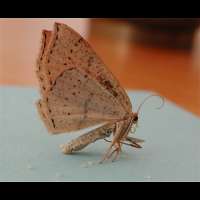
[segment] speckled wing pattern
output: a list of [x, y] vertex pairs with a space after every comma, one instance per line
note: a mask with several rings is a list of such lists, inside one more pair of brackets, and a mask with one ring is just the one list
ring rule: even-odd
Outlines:
[[37, 107], [43, 121], [48, 129], [50, 133], [58, 133], [67, 132], [84, 128], [100, 123], [122, 119], [126, 115], [132, 112], [131, 104], [127, 94], [116, 79], [86, 41], [77, 33], [68, 26], [63, 24], [55, 23], [53, 32], [47, 31], [43, 31], [42, 42], [38, 60], [37, 61], [37, 76], [39, 81], [42, 98], [37, 103]]

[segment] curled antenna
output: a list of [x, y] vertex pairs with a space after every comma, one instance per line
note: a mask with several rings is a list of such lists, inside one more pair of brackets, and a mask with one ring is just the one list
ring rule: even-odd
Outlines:
[[137, 111], [138, 114], [143, 104], [150, 98], [154, 96], [160, 97], [162, 101], [162, 104], [158, 107], [155, 108], [157, 109], [161, 109], [163, 107], [164, 103], [164, 98], [161, 96], [156, 94], [152, 94], [152, 95], [147, 96], [141, 103], [138, 108]]

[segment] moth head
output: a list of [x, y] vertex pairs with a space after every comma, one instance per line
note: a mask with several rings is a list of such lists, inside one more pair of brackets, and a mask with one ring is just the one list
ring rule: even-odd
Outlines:
[[133, 119], [133, 123], [136, 124], [137, 124], [138, 120], [138, 113], [137, 112], [132, 114], [133, 116], [132, 115]]

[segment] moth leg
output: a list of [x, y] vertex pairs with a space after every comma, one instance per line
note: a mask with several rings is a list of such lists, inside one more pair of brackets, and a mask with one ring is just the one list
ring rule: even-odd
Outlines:
[[117, 158], [119, 158], [121, 151], [121, 146], [122, 145], [118, 144], [118, 148], [117, 146], [115, 153], [116, 151], [114, 158], [113, 157], [112, 161], [113, 163], [116, 159], [117, 161]]
[[108, 149], [106, 153], [104, 155], [102, 159], [101, 159], [99, 163], [101, 164], [102, 163], [107, 159], [108, 159], [108, 156], [110, 152], [112, 149], [113, 144], [111, 144]]
[[116, 143], [115, 146], [115, 148], [110, 154], [107, 158], [110, 159], [113, 155], [115, 152], [115, 155], [113, 159], [111, 160], [114, 161], [118, 158], [119, 154], [120, 156], [121, 148], [121, 144], [120, 143]]
[[128, 136], [126, 137], [126, 141], [130, 142], [129, 143], [129, 147], [130, 146], [137, 148], [142, 148], [142, 146], [141, 146], [137, 143], [143, 143], [144, 141], [144, 140], [136, 138], [135, 138]]
[[144, 140], [136, 138], [135, 138], [128, 136], [126, 138], [127, 141], [132, 142], [139, 143], [143, 143], [144, 141]]
[[112, 156], [117, 150], [117, 148], [115, 148], [110, 154], [110, 156], [109, 154], [107, 158], [110, 159]]
[[[125, 141], [128, 141], [128, 143], [121, 141], [120, 140], [120, 144], [122, 144], [133, 147], [138, 148], [143, 148], [137, 143], [141, 143], [145, 141], [140, 139], [130, 137], [128, 136], [129, 137], [125, 138]], [[108, 142], [113, 142], [111, 141], [104, 138], [105, 141]], [[131, 138], [131, 140], [129, 139]]]
[[113, 134], [114, 135], [113, 142], [112, 140], [111, 144], [101, 160], [100, 161], [99, 163], [103, 163], [105, 160], [109, 159], [109, 155], [113, 153], [111, 153], [109, 152], [113, 149], [112, 148], [115, 144], [117, 140], [117, 139], [119, 136], [121, 132], [121, 128], [123, 124], [123, 122], [117, 122], [115, 125], [115, 130]]

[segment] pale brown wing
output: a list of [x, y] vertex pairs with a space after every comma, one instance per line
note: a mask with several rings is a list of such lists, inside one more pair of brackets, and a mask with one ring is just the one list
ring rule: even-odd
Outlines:
[[47, 88], [46, 88], [49, 83], [48, 76], [46, 74], [45, 68], [43, 64], [43, 60], [44, 56], [46, 53], [47, 49], [52, 33], [51, 31], [43, 30], [42, 33], [41, 45], [38, 57], [36, 63], [36, 73], [39, 83], [40, 87], [40, 91], [42, 95], [43, 94], [46, 92]]
[[94, 51], [90, 45], [76, 32], [66, 25], [64, 24], [55, 23], [53, 31], [48, 45], [48, 49], [44, 58], [45, 67], [49, 82], [49, 85], [45, 85], [49, 88], [53, 85], [60, 73], [67, 68], [72, 67], [70, 66], [78, 67], [84, 70], [85, 72], [96, 80], [119, 102], [127, 113], [132, 112], [132, 108], [130, 100], [128, 96], [117, 80]]
[[115, 97], [99, 84], [96, 80], [91, 77], [84, 71], [76, 67], [72, 67], [67, 69], [59, 75], [50, 90], [46, 94], [43, 98], [38, 105], [38, 111], [40, 112], [41, 116], [49, 131], [53, 133], [59, 133], [71, 131], [76, 130], [105, 122], [118, 120], [123, 118], [127, 114], [121, 104], [117, 101]]

